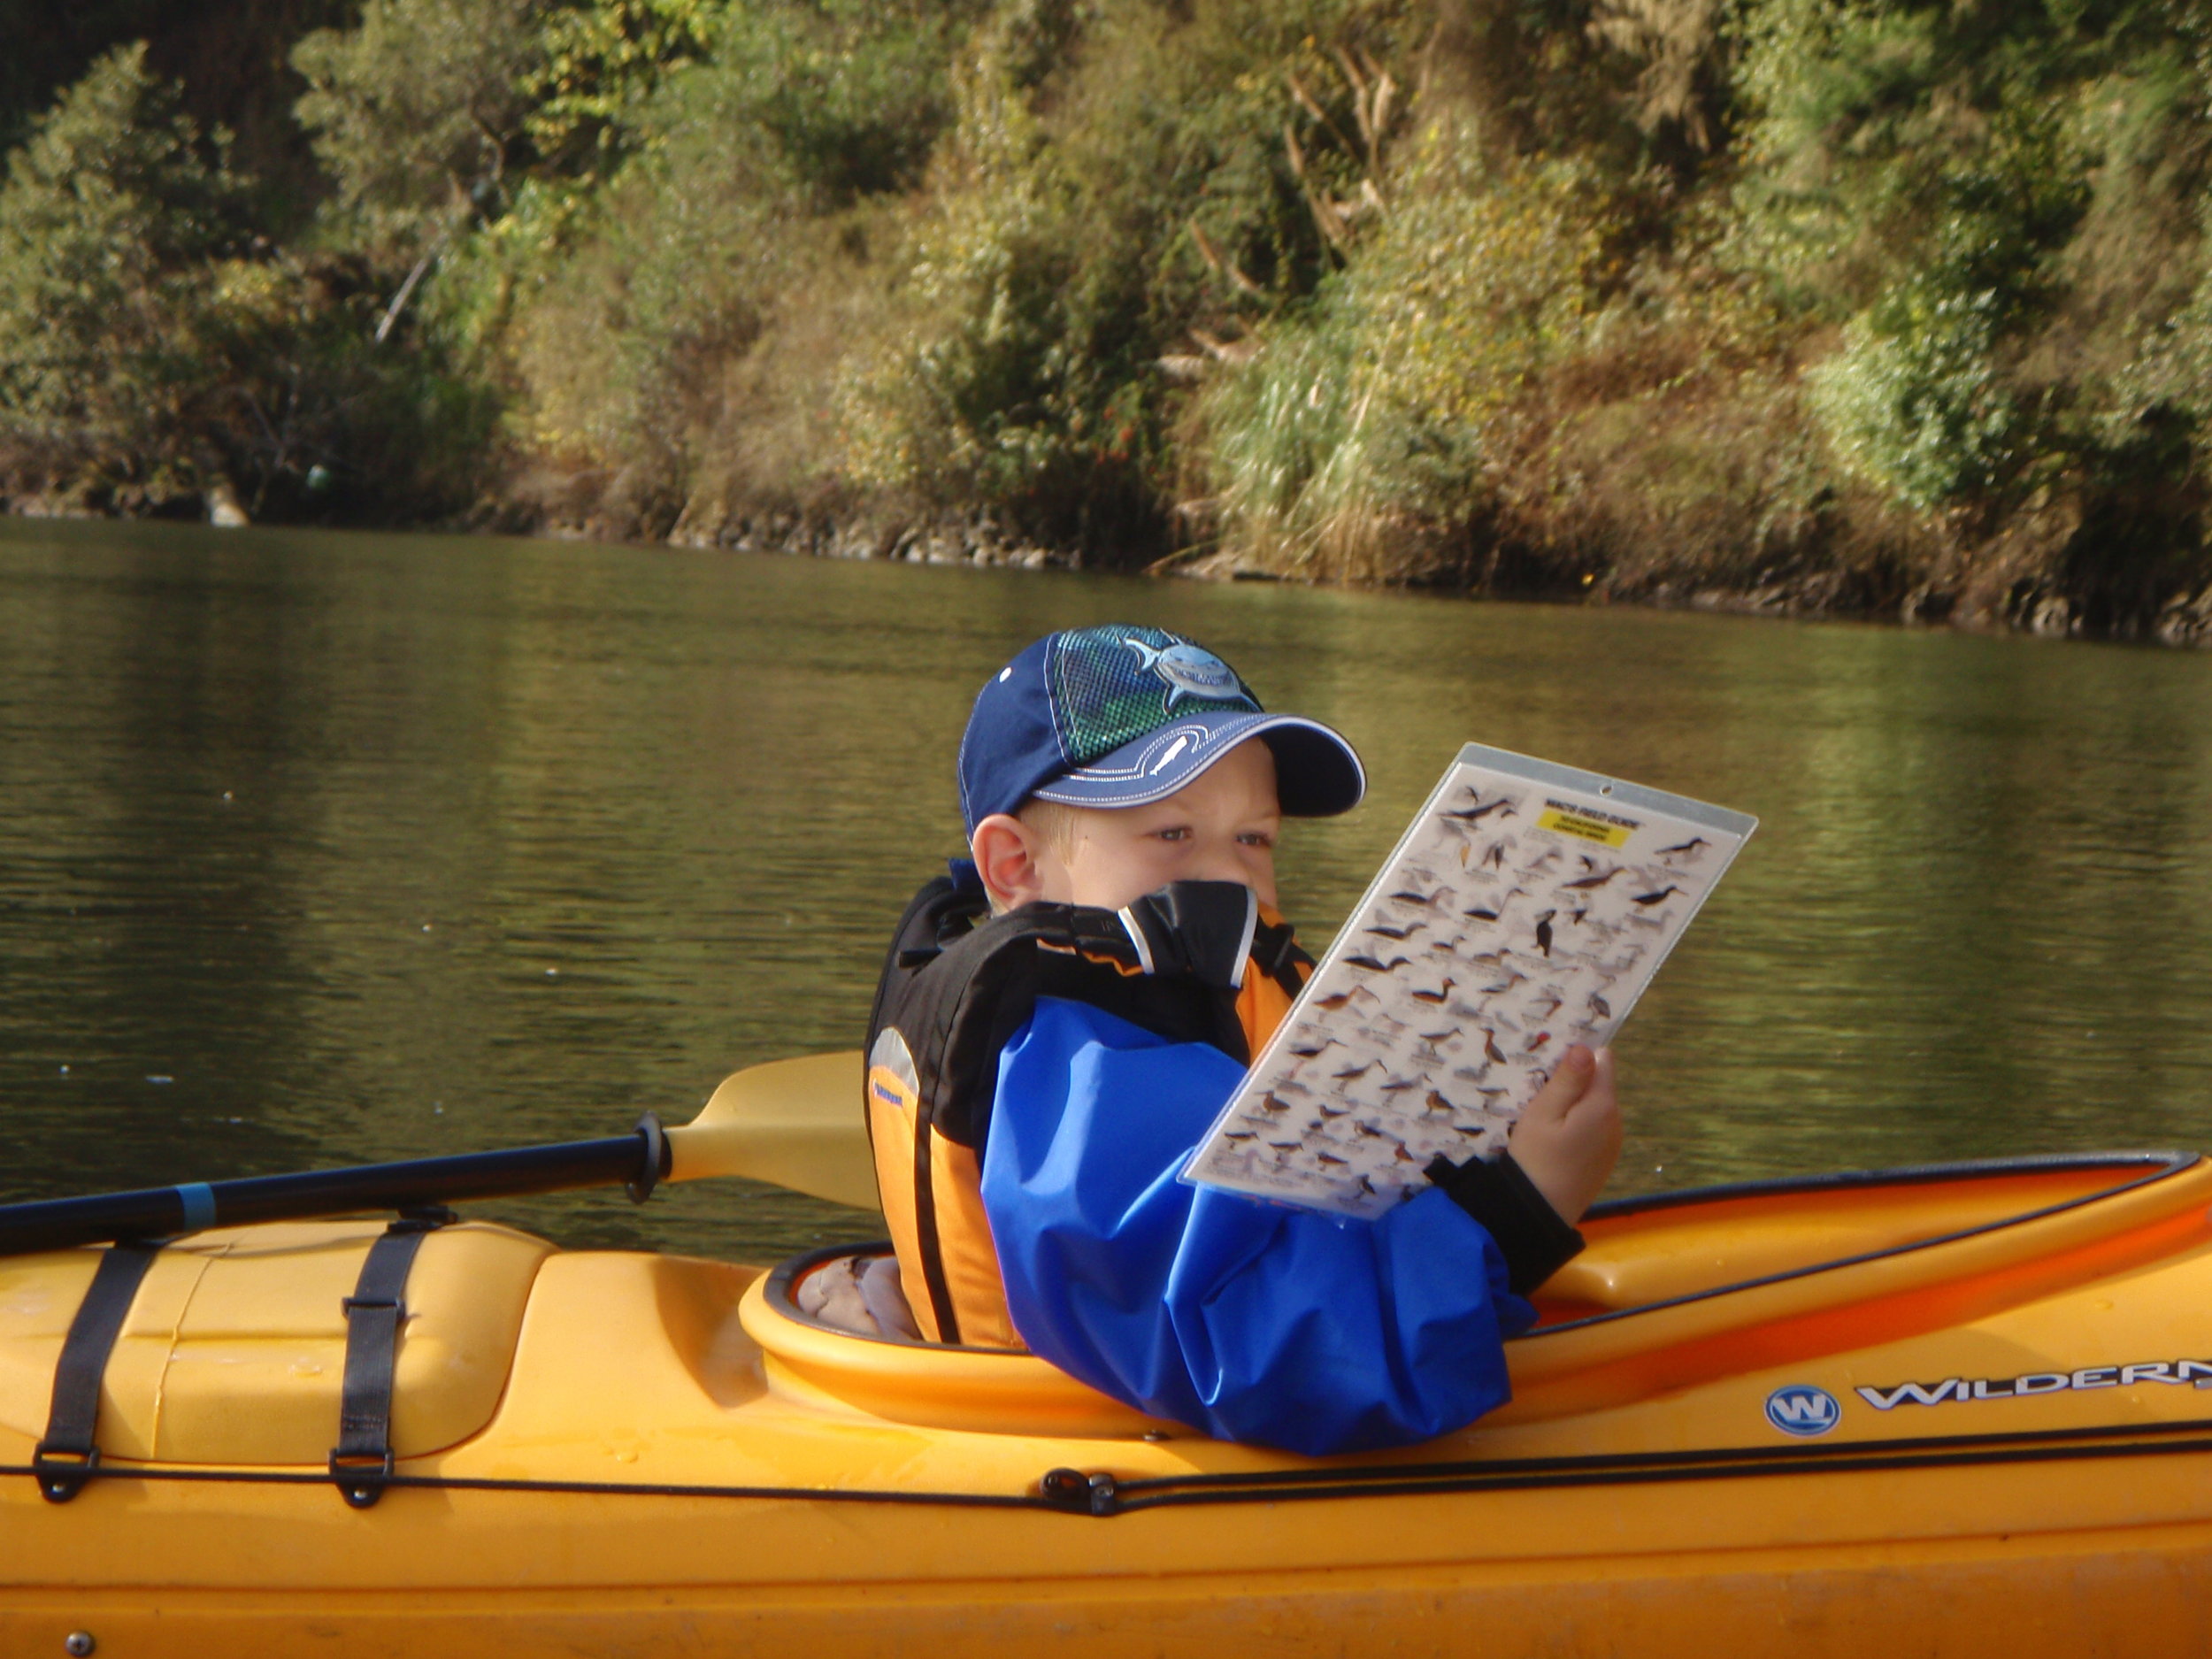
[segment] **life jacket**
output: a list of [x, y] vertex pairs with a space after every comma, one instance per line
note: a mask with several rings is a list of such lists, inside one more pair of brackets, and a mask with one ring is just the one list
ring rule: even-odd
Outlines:
[[1314, 965], [1285, 923], [1237, 882], [1179, 881], [1119, 910], [1040, 902], [995, 917], [971, 866], [923, 887], [902, 917], [885, 965], [871, 1021], [864, 1098], [880, 1196], [917, 1326], [931, 1341], [1018, 1349], [979, 1186], [1002, 1050], [1027, 1021], [1039, 996], [1056, 996], [1096, 1007], [1172, 1041], [1206, 1042], [1246, 1065], [1271, 1034]]

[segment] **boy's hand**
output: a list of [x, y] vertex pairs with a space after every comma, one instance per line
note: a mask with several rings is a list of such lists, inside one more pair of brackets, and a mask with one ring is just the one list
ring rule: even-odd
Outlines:
[[1562, 1056], [1549, 1082], [1529, 1104], [1510, 1133], [1509, 1149], [1525, 1173], [1563, 1220], [1576, 1224], [1602, 1186], [1619, 1155], [1623, 1131], [1615, 1090], [1615, 1066], [1610, 1048], [1594, 1052], [1580, 1043], [1571, 1045]]

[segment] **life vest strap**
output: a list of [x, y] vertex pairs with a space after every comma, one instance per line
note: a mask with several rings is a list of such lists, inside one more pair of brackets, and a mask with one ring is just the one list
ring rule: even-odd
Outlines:
[[1172, 1042], [1205, 1043], [1247, 1064], [1294, 998], [1311, 964], [1288, 927], [1241, 882], [1176, 882], [1117, 910], [1043, 902], [994, 916], [979, 887], [941, 876], [910, 903], [890, 945], [871, 1017], [864, 1104], [887, 1217], [918, 1322], [934, 1340], [1015, 1346], [979, 1187], [1001, 1053], [1043, 995], [1091, 1005]]

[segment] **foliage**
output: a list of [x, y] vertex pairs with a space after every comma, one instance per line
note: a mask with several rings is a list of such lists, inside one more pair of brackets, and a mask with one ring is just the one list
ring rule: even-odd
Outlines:
[[2177, 195], [2196, 188], [2186, 150], [2162, 150], [2186, 96], [2159, 7], [2120, 5], [2099, 13], [2042, 7], [1988, 9], [1771, 0], [1750, 15], [1744, 60], [1743, 255], [1812, 319], [1841, 320], [1841, 349], [1810, 371], [1812, 403], [1845, 465], [1917, 511], [1979, 506], [1986, 517], [2032, 485], [2101, 468], [2094, 409], [2112, 390], [2091, 358], [2123, 356], [2122, 336], [2138, 331], [2177, 297], [2139, 286], [2116, 315], [2083, 301], [2128, 284], [2112, 265], [2151, 252], [2195, 262], [2196, 250], [2143, 227], [2173, 216]]
[[104, 57], [12, 157], [0, 202], [0, 457], [12, 475], [73, 496], [149, 507], [247, 490], [257, 506], [277, 495], [305, 495], [307, 472], [318, 467], [342, 498], [380, 483], [399, 483], [433, 503], [452, 501], [457, 481], [430, 454], [440, 449], [458, 464], [482, 427], [480, 397], [395, 361], [368, 361], [363, 314], [342, 271], [315, 271], [252, 237], [242, 216], [250, 184], [228, 168], [224, 134], [204, 135], [180, 110], [177, 88], [148, 73], [143, 48], [129, 45]]
[[1206, 410], [1221, 511], [1262, 557], [1325, 575], [1379, 575], [1420, 545], [1419, 526], [1462, 524], [1480, 508], [1495, 468], [1515, 448], [1509, 428], [1539, 375], [1578, 346], [1599, 304], [1606, 217], [1582, 170], [1564, 160], [1486, 167], [1465, 132], [1442, 123], [1427, 132], [1389, 211], [1349, 269], [1328, 283], [1308, 317], [1269, 334], [1253, 366], [1219, 383]]
[[1073, 273], [1072, 250], [1059, 234], [1068, 211], [1039, 166], [1043, 135], [1001, 65], [986, 55], [965, 66], [958, 80], [959, 122], [948, 166], [962, 174], [915, 233], [906, 252], [897, 302], [906, 326], [882, 353], [852, 366], [843, 392], [849, 454], [856, 476], [866, 482], [954, 498], [965, 495], [1002, 503], [1034, 486], [1053, 458], [1048, 427], [1057, 415], [1058, 372], [1070, 354], [1058, 351], [1057, 303]]
[[600, 0], [600, 4], [565, 6], [546, 16], [539, 35], [537, 61], [521, 74], [518, 89], [527, 104], [523, 127], [539, 157], [560, 171], [600, 170], [623, 153], [638, 111], [671, 70], [708, 55], [719, 8], [707, 0]]
[[335, 187], [334, 207], [353, 219], [353, 236], [373, 253], [403, 264], [445, 240], [474, 215], [497, 211], [529, 106], [521, 83], [541, 61], [537, 0], [365, 0], [357, 27], [313, 31], [293, 49], [292, 65], [310, 85], [296, 111]]
[[159, 0], [0, 0], [0, 37], [8, 49], [0, 58], [0, 154], [23, 142], [35, 118], [115, 45], [143, 40], [150, 71], [183, 85], [183, 109], [206, 131], [220, 125], [233, 134], [232, 164], [257, 179], [256, 210], [287, 232], [295, 231], [311, 210], [318, 188], [311, 154], [291, 114], [297, 89], [285, 66], [291, 42], [308, 28], [341, 23], [357, 9], [352, 0], [197, 0], [188, 6]]
[[1938, 280], [1909, 280], [1847, 326], [1842, 349], [1811, 370], [1812, 402], [1848, 464], [1917, 509], [1936, 509], [1996, 488], [2013, 469], [2021, 411], [1994, 367], [1999, 294], [1992, 288], [1963, 288]]
[[235, 215], [240, 185], [227, 165], [221, 135], [204, 142], [170, 89], [148, 74], [142, 47], [128, 46], [104, 57], [12, 157], [0, 207], [0, 419], [14, 444], [43, 439], [88, 452], [142, 459], [151, 488], [163, 491], [173, 471], [194, 465], [189, 451], [195, 407], [206, 402], [223, 305], [222, 267], [242, 238]]
[[[722, 487], [733, 469], [758, 478], [766, 455], [781, 456], [787, 490], [823, 463], [819, 443], [777, 429], [780, 418], [813, 425], [792, 400], [821, 402], [819, 390], [772, 382], [779, 360], [819, 388], [826, 313], [851, 282], [849, 249], [866, 244], [876, 202], [911, 188], [937, 127], [950, 114], [940, 58], [951, 49], [958, 7], [888, 8], [827, 0], [821, 4], [732, 8], [703, 21], [707, 54], [694, 62], [664, 62], [626, 106], [616, 163], [582, 195], [540, 177], [520, 187], [511, 216], [465, 250], [447, 280], [446, 316], [467, 307], [472, 336], [495, 334], [523, 388], [516, 425], [534, 451], [609, 479], [601, 523], [662, 533], [680, 520], [692, 495]], [[475, 297], [495, 288], [520, 296], [503, 318]], [[727, 429], [741, 407], [749, 430], [734, 445]]]
[[[843, 382], [840, 408], [856, 477], [934, 503], [979, 503], [1027, 534], [1113, 560], [1159, 548], [1179, 466], [1176, 438], [1197, 349], [1227, 359], [1261, 319], [1304, 299], [1337, 262], [1348, 219], [1367, 210], [1394, 117], [1374, 55], [1402, 50], [1409, 24], [1389, 7], [1204, 0], [1182, 12], [1134, 6], [1089, 21], [1060, 73], [1028, 85], [1020, 36], [1003, 27], [984, 31], [956, 72], [960, 115], [940, 153], [933, 195], [901, 257], [885, 337]], [[1371, 132], [1354, 115], [1355, 93], [1366, 100]]]
[[905, 188], [915, 183], [953, 109], [945, 72], [952, 52], [979, 8], [926, 0], [815, 0], [815, 4], [733, 7], [717, 41], [707, 107], [699, 111], [727, 132], [757, 134], [817, 211], [847, 206], [859, 197]]
[[[365, 0], [337, 27], [334, 0], [215, 0], [210, 40], [265, 19], [306, 85], [296, 111], [328, 193], [311, 233], [240, 165], [143, 60], [105, 59], [17, 155], [0, 215], [0, 367], [12, 465], [33, 450], [154, 498], [226, 469], [282, 511], [320, 511], [296, 483], [308, 449], [449, 507], [464, 474], [500, 445], [514, 465], [492, 484], [516, 515], [631, 535], [735, 536], [764, 514], [891, 525], [965, 516], [1087, 560], [1141, 564], [1175, 549], [1308, 579], [1458, 580], [1565, 591], [1735, 594], [1743, 603], [1893, 605], [2124, 631], [2168, 627], [2185, 590], [2212, 589], [2202, 524], [2212, 415], [2212, 12], [2184, 0]], [[61, 64], [77, 46], [42, 22], [26, 61]], [[84, 30], [140, 18], [138, 0], [96, 0]], [[269, 88], [220, 107], [273, 108]]]

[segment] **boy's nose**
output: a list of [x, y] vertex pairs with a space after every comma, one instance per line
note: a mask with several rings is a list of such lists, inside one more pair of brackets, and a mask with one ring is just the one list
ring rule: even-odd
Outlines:
[[1255, 859], [1253, 850], [1232, 840], [1202, 848], [1198, 856], [1187, 864], [1183, 873], [1187, 879], [1233, 882], [1252, 888], [1265, 905], [1276, 903], [1271, 879], [1271, 865], [1263, 858]]

